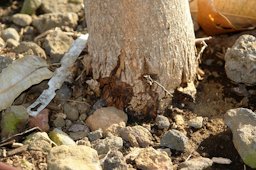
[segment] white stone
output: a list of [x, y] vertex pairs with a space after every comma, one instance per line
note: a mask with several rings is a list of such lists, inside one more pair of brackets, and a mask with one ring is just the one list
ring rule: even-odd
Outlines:
[[242, 35], [231, 48], [228, 49], [225, 55], [225, 70], [228, 78], [237, 83], [244, 83], [248, 85], [252, 85], [256, 83], [256, 66], [255, 68], [256, 62], [256, 39], [254, 36], [250, 35]]
[[52, 148], [47, 157], [48, 170], [101, 170], [100, 162], [98, 156], [97, 151], [89, 147], [82, 145], [72, 146], [68, 146], [63, 145]]

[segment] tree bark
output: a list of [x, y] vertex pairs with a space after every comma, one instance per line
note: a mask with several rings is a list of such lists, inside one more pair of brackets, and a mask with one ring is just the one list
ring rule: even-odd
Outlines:
[[[85, 6], [86, 20], [89, 34], [88, 49], [91, 59], [91, 63], [93, 78], [99, 80], [103, 88], [103, 96], [110, 105], [114, 105], [120, 108], [128, 107], [137, 113], [148, 114], [155, 114], [157, 110], [166, 108], [171, 99], [167, 91], [171, 92], [182, 84], [194, 81], [197, 67], [197, 61], [195, 55], [195, 38], [193, 29], [193, 25], [190, 13], [188, 0], [85, 0]], [[145, 78], [148, 74], [153, 80], [153, 82]]]

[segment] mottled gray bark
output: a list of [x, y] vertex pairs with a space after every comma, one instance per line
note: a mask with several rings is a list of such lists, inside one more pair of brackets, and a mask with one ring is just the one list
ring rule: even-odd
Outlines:
[[[189, 4], [187, 0], [85, 0], [85, 6], [86, 18], [89, 34], [88, 48], [91, 59], [91, 65], [94, 78], [102, 81], [105, 86], [105, 91], [103, 95], [107, 98], [110, 103], [116, 104], [122, 107], [129, 106], [132, 110], [146, 114], [160, 108], [165, 108], [170, 98], [164, 89], [154, 82], [151, 87], [144, 77], [145, 75], [149, 75], [169, 91], [172, 91], [182, 83], [186, 83], [194, 80], [196, 72], [197, 65], [194, 42], [195, 40], [192, 22], [189, 9]], [[115, 90], [118, 91], [116, 95]]]

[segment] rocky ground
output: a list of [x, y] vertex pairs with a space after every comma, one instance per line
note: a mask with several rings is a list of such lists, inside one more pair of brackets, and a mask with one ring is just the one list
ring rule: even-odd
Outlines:
[[[253, 59], [244, 62], [244, 66], [237, 71], [238, 66], [232, 63], [242, 63], [242, 59], [234, 59], [233, 55], [237, 54], [236, 49], [239, 45], [230, 52], [231, 59], [224, 58], [227, 48], [231, 48], [240, 35], [247, 34], [256, 35], [255, 31], [246, 32], [217, 36], [207, 42], [208, 46], [202, 57], [200, 67], [201, 79], [198, 83], [195, 101], [189, 96], [176, 91], [172, 103], [166, 112], [159, 115], [153, 120], [137, 120], [131, 117], [124, 111], [106, 105], [100, 97], [100, 89], [97, 81], [91, 79], [89, 72], [86, 68], [86, 49], [76, 62], [72, 76], [61, 88], [52, 102], [36, 118], [28, 118], [25, 110], [47, 87], [47, 80], [31, 87], [20, 95], [14, 102], [12, 107], [2, 112], [1, 119], [0, 161], [20, 169], [72, 169], [76, 170], [93, 169], [123, 169], [168, 169], [199, 170], [203, 169], [222, 170], [252, 169], [249, 167], [256, 167], [255, 159], [255, 113], [250, 110], [255, 110], [255, 85]], [[86, 24], [81, 0], [45, 0], [41, 2], [36, 0], [22, 8], [23, 1], [0, 1], [0, 72], [15, 60], [28, 55], [37, 55], [47, 60], [52, 71], [59, 67], [61, 58], [76, 38], [77, 33], [86, 33]], [[246, 36], [242, 41], [243, 47], [249, 54], [255, 57], [256, 53], [255, 39]], [[19, 117], [17, 125], [12, 132], [8, 131], [9, 114]], [[198, 38], [205, 35], [200, 30], [196, 32]], [[38, 125], [44, 132], [37, 129], [27, 130]], [[249, 109], [234, 109], [243, 107]], [[247, 45], [250, 41], [255, 44]], [[23, 110], [25, 115], [20, 116]], [[13, 137], [14, 132], [19, 134]], [[0, 163], [0, 168], [5, 165]], [[20, 14], [21, 11], [28, 14]], [[239, 76], [243, 80], [237, 80]], [[12, 137], [6, 140], [7, 136]]]

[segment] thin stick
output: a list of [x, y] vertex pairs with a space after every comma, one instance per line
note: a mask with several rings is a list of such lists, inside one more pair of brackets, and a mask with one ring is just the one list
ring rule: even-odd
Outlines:
[[192, 157], [192, 153], [186, 158], [185, 162], [186, 162]]
[[24, 145], [22, 146], [7, 152], [7, 156], [11, 156], [25, 151], [28, 149], [28, 145]]
[[162, 85], [158, 82], [152, 79], [150, 75], [144, 75], [144, 78], [147, 79], [148, 83], [151, 85], [154, 83], [158, 85], [160, 87], [168, 94], [171, 96], [173, 96], [171, 92], [170, 92]]
[[210, 35], [209, 37], [197, 38], [196, 37], [195, 43], [200, 43], [204, 41], [206, 41], [212, 39], [212, 37]]

